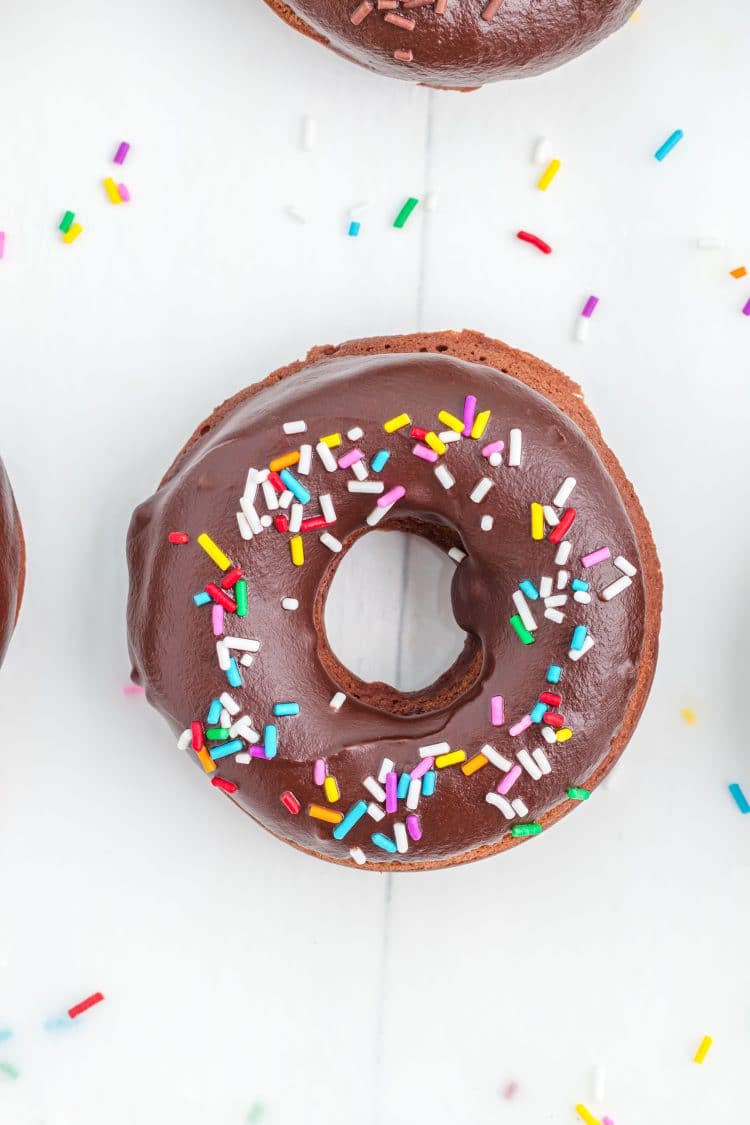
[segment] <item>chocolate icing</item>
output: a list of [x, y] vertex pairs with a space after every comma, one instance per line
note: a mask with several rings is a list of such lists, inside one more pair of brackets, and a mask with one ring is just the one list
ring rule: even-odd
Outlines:
[[[345, 57], [381, 74], [440, 87], [464, 89], [476, 88], [488, 82], [538, 74], [560, 65], [588, 50], [624, 24], [641, 0], [503, 0], [490, 20], [487, 0], [449, 0], [442, 15], [431, 3], [411, 8], [408, 0], [400, 0], [396, 11], [374, 9], [361, 23], [353, 24], [351, 18], [360, 0], [266, 0], [292, 26], [327, 45]], [[389, 13], [416, 21], [413, 31], [386, 21]], [[411, 62], [394, 58], [395, 50], [412, 52]]]
[[0, 462], [0, 664], [4, 658], [16, 621], [21, 603], [24, 575], [24, 546], [20, 523], [11, 487], [4, 465]]
[[[350, 846], [362, 847], [370, 865], [423, 867], [466, 860], [508, 846], [511, 824], [484, 797], [503, 777], [492, 764], [467, 778], [457, 766], [439, 771], [435, 795], [419, 802], [423, 836], [402, 856], [387, 856], [370, 842], [373, 831], [391, 832], [404, 807], [378, 824], [366, 815], [341, 843], [332, 838], [331, 827], [305, 815], [308, 803], [327, 804], [313, 778], [313, 762], [323, 756], [341, 788], [340, 812], [369, 797], [362, 779], [377, 775], [384, 756], [406, 772], [419, 762], [419, 746], [443, 740], [474, 755], [487, 741], [511, 760], [520, 749], [544, 746], [553, 771], [538, 782], [523, 773], [509, 795], [526, 803], [529, 821], [550, 822], [573, 806], [565, 797], [568, 786], [594, 787], [622, 751], [648, 694], [655, 656], [660, 600], [658, 562], [637, 500], [569, 380], [539, 361], [473, 333], [356, 342], [318, 351], [224, 404], [193, 436], [152, 497], [135, 510], [128, 535], [130, 582], [128, 625], [133, 674], [176, 733], [188, 727], [228, 685], [217, 663], [210, 608], [195, 608], [191, 596], [220, 573], [194, 540], [206, 531], [248, 576], [250, 616], [228, 618], [230, 633], [257, 638], [262, 645], [236, 696], [258, 730], [275, 721], [279, 735], [279, 757], [242, 766], [229, 756], [218, 763], [218, 775], [240, 786], [232, 799], [280, 838], [323, 857], [346, 863]], [[456, 620], [469, 636], [462, 656], [437, 684], [419, 693], [402, 694], [386, 684], [364, 684], [339, 664], [327, 645], [321, 619], [325, 596], [339, 559], [320, 543], [318, 530], [304, 535], [305, 564], [292, 567], [287, 536], [271, 527], [248, 543], [240, 539], [235, 516], [249, 466], [264, 468], [272, 458], [318, 436], [360, 425], [366, 434], [356, 443], [370, 459], [381, 447], [392, 451], [381, 475], [387, 489], [402, 483], [408, 492], [379, 528], [406, 527], [448, 546], [459, 541], [468, 555], [456, 568], [451, 597]], [[529, 502], [550, 503], [563, 478], [577, 478], [570, 570], [592, 582], [592, 604], [566, 603], [564, 625], [544, 619], [542, 603], [531, 603], [539, 624], [534, 645], [523, 647], [509, 624], [519, 580], [556, 574], [554, 545], [529, 538]], [[431, 465], [413, 456], [408, 433], [385, 435], [382, 423], [405, 410], [417, 424], [436, 427], [441, 408], [460, 416], [466, 393], [493, 412], [485, 437], [450, 445], [444, 459], [457, 481], [448, 492], [437, 483]], [[328, 474], [314, 453], [305, 517], [318, 512], [317, 494], [331, 492], [338, 518], [330, 530], [347, 548], [363, 531], [376, 497], [346, 491], [349, 470]], [[534, 706], [550, 663], [564, 666], [562, 711], [575, 736], [549, 747], [535, 730], [511, 739], [507, 728]], [[605, 544], [639, 568], [630, 588], [607, 604], [596, 594], [620, 575], [610, 562], [583, 573], [578, 558]], [[486, 440], [507, 439], [511, 426], [523, 430], [522, 468], [490, 468], [480, 449]], [[589, 624], [597, 645], [575, 665], [566, 656], [576, 623]], [[490, 696], [505, 696], [506, 725], [498, 729], [489, 723]], [[474, 504], [468, 494], [482, 475], [496, 482], [484, 503]], [[292, 700], [302, 705], [299, 717], [273, 719], [273, 703]], [[302, 417], [309, 427], [302, 437], [285, 437], [281, 424]], [[303, 811], [293, 817], [279, 800], [288, 789], [300, 800]], [[191, 543], [176, 548], [166, 538], [173, 529], [188, 532]], [[419, 342], [440, 354], [393, 354]], [[470, 363], [445, 353], [468, 349], [484, 363]], [[348, 696], [339, 714], [328, 708], [336, 690]], [[567, 402], [587, 433], [549, 399]], [[479, 530], [484, 511], [495, 516], [493, 532]], [[286, 596], [300, 599], [296, 613], [280, 608]]]

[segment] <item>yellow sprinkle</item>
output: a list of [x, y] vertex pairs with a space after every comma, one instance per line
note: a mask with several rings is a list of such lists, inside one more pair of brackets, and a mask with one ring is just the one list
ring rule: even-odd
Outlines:
[[697, 723], [698, 719], [697, 715], [693, 709], [689, 708], [685, 708], [681, 710], [681, 717], [690, 725], [694, 725]]
[[411, 424], [411, 419], [409, 415], [405, 413], [402, 413], [384, 423], [384, 430], [388, 433], [392, 433], [406, 426]]
[[573, 735], [572, 729], [568, 728], [561, 728], [556, 731], [556, 741], [560, 742], [564, 742], [569, 740]]
[[214, 772], [217, 768], [208, 751], [205, 746], [195, 754], [206, 773]]
[[311, 804], [308, 808], [308, 812], [309, 816], [334, 825], [339, 824], [343, 819], [343, 813], [315, 804]]
[[576, 1107], [576, 1111], [581, 1119], [588, 1125], [601, 1125], [600, 1121], [582, 1104], [578, 1104]]
[[232, 565], [231, 561], [210, 537], [205, 532], [198, 536], [197, 542], [204, 550], [218, 567], [224, 571], [228, 570]]
[[435, 760], [435, 764], [436, 768], [440, 769], [466, 761], [466, 752], [460, 749], [455, 751], [438, 756]]
[[468, 761], [461, 767], [462, 771], [465, 776], [469, 776], [476, 772], [487, 764], [488, 764], [488, 760], [482, 753], [478, 753]]
[[325, 778], [324, 787], [326, 798], [330, 803], [336, 803], [340, 798], [340, 791], [335, 777], [329, 775]]
[[639, 8], [630, 16], [630, 22], [638, 22], [641, 18], [642, 14]]
[[562, 163], [557, 159], [553, 159], [549, 164], [539, 180], [537, 186], [539, 190], [546, 191], [549, 186], [559, 171]]
[[322, 437], [318, 440], [322, 443], [326, 445], [330, 448], [337, 448], [341, 443], [341, 433], [334, 433]]
[[701, 1065], [704, 1061], [712, 1045], [713, 1041], [712, 1037], [708, 1036], [705, 1036], [702, 1041], [694, 1057], [694, 1062]]
[[439, 438], [437, 434], [431, 431], [426, 434], [424, 441], [432, 450], [441, 455], [446, 452], [447, 447], [443, 441]]
[[304, 550], [302, 538], [300, 535], [295, 535], [290, 540], [290, 549], [292, 562], [296, 566], [300, 566], [304, 564]]
[[299, 451], [294, 451], [276, 458], [269, 462], [269, 469], [273, 472], [279, 472], [284, 469], [292, 466], [298, 463], [300, 459], [300, 455]]
[[78, 222], [74, 222], [66, 233], [62, 237], [62, 241], [69, 244], [75, 241], [83, 231], [82, 225]]
[[459, 419], [454, 415], [444, 410], [439, 412], [438, 418], [444, 425], [458, 433], [462, 433], [464, 426], [463, 420]]
[[491, 413], [491, 410], [485, 410], [476, 415], [470, 434], [471, 438], [478, 440], [483, 435], [489, 421]]
[[533, 540], [542, 540], [544, 537], [544, 518], [542, 505], [533, 501], [531, 504], [531, 536]]
[[109, 177], [102, 181], [109, 199], [112, 204], [120, 204], [122, 201], [117, 184], [111, 177]]

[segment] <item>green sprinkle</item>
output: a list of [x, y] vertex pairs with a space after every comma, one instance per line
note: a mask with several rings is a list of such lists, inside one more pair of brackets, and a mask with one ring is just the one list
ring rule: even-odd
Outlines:
[[69, 210], [65, 212], [65, 213], [59, 225], [59, 230], [63, 233], [67, 233], [75, 220], [75, 213]]
[[396, 228], [403, 228], [411, 214], [419, 203], [418, 199], [413, 197], [409, 197], [402, 207], [392, 225]]
[[0, 1072], [12, 1079], [16, 1079], [19, 1077], [19, 1073], [18, 1069], [8, 1062], [2, 1061], [0, 1064]]
[[264, 1107], [261, 1102], [256, 1102], [251, 1107], [247, 1116], [247, 1121], [248, 1125], [253, 1125], [261, 1120], [265, 1112]]
[[567, 790], [567, 796], [572, 800], [579, 800], [584, 801], [588, 799], [590, 795], [590, 791], [582, 788], [572, 787]]
[[537, 835], [542, 832], [542, 825], [534, 823], [533, 824], [519, 825], [512, 828], [511, 833], [513, 837], [528, 837]]
[[245, 579], [239, 579], [235, 586], [235, 592], [237, 608], [237, 617], [245, 617], [248, 613], [248, 604], [247, 583]]
[[221, 728], [208, 728], [206, 731], [206, 736], [208, 740], [215, 741], [224, 741], [229, 738], [229, 733], [228, 729], [219, 727]]
[[519, 615], [513, 615], [509, 620], [516, 633], [524, 645], [528, 645], [534, 643], [534, 636], [525, 628]]

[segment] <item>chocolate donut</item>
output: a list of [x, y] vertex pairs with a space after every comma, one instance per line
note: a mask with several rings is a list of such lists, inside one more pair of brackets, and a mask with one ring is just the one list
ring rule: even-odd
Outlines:
[[[584, 800], [620, 757], [645, 703], [655, 666], [661, 602], [661, 573], [650, 530], [632, 486], [606, 444], [575, 383], [541, 361], [474, 332], [444, 333], [361, 340], [317, 349], [225, 402], [203, 423], [179, 454], [158, 488], [133, 514], [127, 545], [130, 580], [128, 631], [134, 678], [179, 735], [179, 745], [215, 786], [276, 836], [324, 859], [383, 870], [440, 867], [490, 855], [541, 831]], [[463, 651], [448, 671], [422, 692], [401, 693], [388, 684], [363, 682], [340, 664], [325, 639], [324, 604], [336, 567], [353, 542], [373, 528], [404, 530], [427, 537], [450, 552], [457, 564], [451, 590], [454, 616], [467, 635]]]
[[25, 574], [25, 550], [22, 529], [9, 479], [2, 461], [0, 461], [0, 663], [2, 663], [16, 623], [21, 604]]
[[266, 0], [270, 7], [291, 26], [348, 59], [380, 74], [442, 88], [472, 89], [497, 80], [530, 76], [547, 71], [580, 55], [622, 26], [638, 6], [641, 0], [289, 0]]

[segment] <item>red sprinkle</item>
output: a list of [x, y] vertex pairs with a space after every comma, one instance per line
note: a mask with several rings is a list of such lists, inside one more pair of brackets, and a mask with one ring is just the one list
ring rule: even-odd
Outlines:
[[104, 995], [99, 992], [93, 994], [81, 1002], [69, 1009], [67, 1014], [72, 1019], [74, 1019], [88, 1010], [92, 1007], [104, 1000]]
[[275, 517], [275, 525], [277, 530], [283, 533], [288, 531], [289, 527], [289, 521], [287, 516], [283, 514], [280, 514]]
[[531, 233], [524, 231], [520, 231], [516, 234], [518, 239], [533, 245], [545, 254], [550, 254], [552, 251], [552, 247], [547, 243], [537, 236]]
[[238, 567], [234, 567], [227, 572], [221, 580], [221, 587], [225, 589], [231, 589], [243, 576], [243, 571]]
[[563, 539], [572, 525], [576, 517], [576, 509], [572, 508], [568, 508], [564, 513], [558, 524], [551, 531], [549, 537], [550, 542], [557, 544]]
[[189, 543], [189, 534], [182, 532], [170, 532], [168, 536], [168, 541], [173, 544], [181, 545]]
[[286, 487], [279, 474], [274, 471], [269, 471], [268, 478], [267, 478], [277, 492], [281, 493], [285, 491]]
[[238, 790], [238, 786], [232, 782], [217, 776], [216, 776], [211, 779], [211, 784], [215, 787], [229, 794], [233, 794]]
[[557, 708], [562, 702], [562, 694], [546, 691], [539, 694], [539, 701]]
[[303, 532], [309, 531], [329, 526], [324, 516], [320, 515], [301, 520], [300, 531]]
[[204, 734], [202, 724], [198, 721], [191, 722], [192, 742], [193, 749], [198, 752], [204, 747]]
[[228, 613], [236, 613], [237, 605], [219, 586], [212, 582], [206, 585], [205, 590], [213, 600], [223, 607]]
[[417, 426], [413, 426], [410, 432], [411, 433], [411, 437], [419, 441], [424, 441], [428, 433], [429, 432], [425, 429]]
[[295, 815], [299, 814], [301, 807], [300, 803], [292, 792], [287, 790], [282, 793], [280, 798], [282, 803], [291, 814]]
[[558, 713], [550, 711], [547, 711], [544, 716], [544, 720], [548, 725], [560, 728], [564, 725], [564, 718]]

